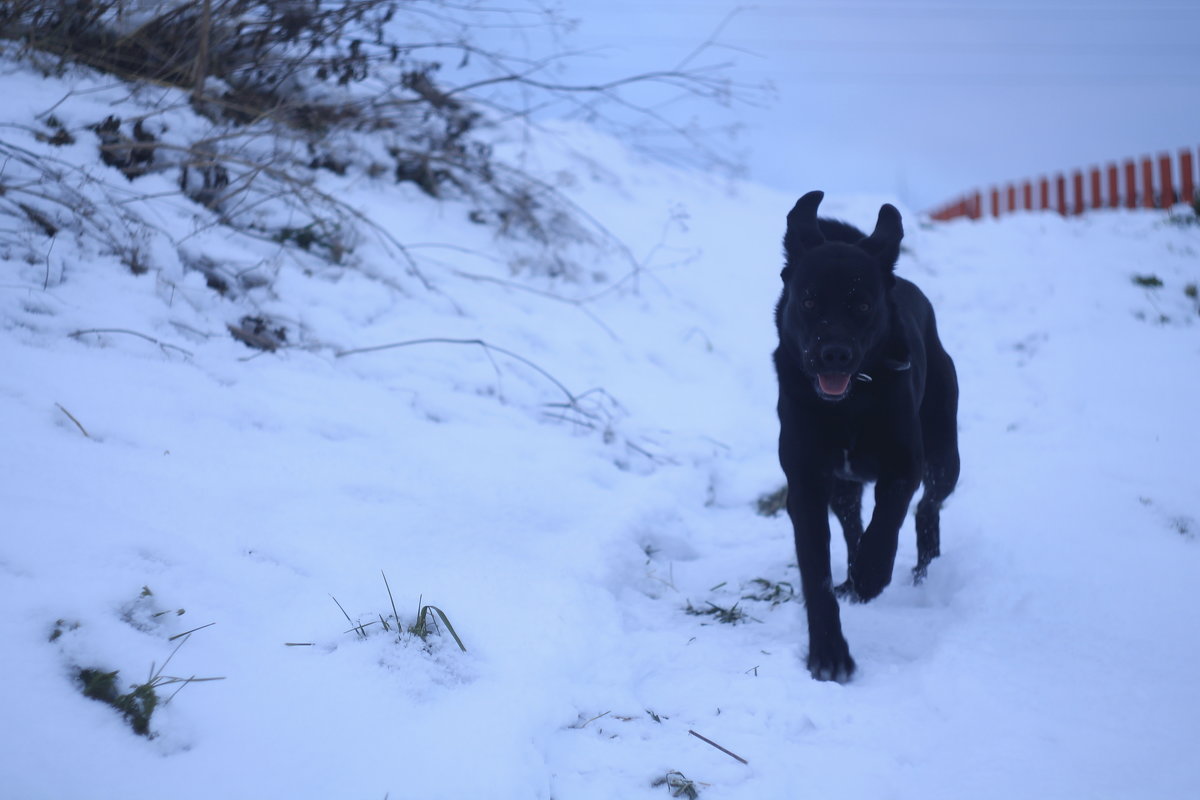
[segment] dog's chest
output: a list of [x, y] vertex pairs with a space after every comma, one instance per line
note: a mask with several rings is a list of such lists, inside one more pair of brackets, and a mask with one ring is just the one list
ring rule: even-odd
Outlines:
[[837, 453], [838, 459], [834, 466], [834, 475], [840, 479], [859, 482], [872, 482], [878, 480], [879, 468], [879, 459], [873, 454], [861, 447], [844, 447]]

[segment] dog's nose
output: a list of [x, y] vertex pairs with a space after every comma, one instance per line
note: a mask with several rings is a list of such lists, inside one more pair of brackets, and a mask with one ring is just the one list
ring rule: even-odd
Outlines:
[[854, 357], [850, 347], [840, 344], [825, 344], [821, 348], [819, 353], [822, 367], [832, 371], [847, 371]]

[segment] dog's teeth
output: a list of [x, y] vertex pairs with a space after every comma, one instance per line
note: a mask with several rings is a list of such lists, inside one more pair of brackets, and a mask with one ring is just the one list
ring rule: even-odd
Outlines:
[[860, 373], [855, 375], [855, 379], [864, 382], [869, 383], [873, 380], [871, 376], [865, 373]]

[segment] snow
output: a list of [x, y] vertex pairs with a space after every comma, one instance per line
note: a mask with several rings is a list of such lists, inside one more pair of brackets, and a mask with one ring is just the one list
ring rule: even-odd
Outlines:
[[[148, 245], [157, 268], [138, 276], [92, 241], [59, 234], [43, 260], [4, 254], [0, 284], [0, 508], [0, 642], [0, 795], [16, 798], [631, 798], [669, 795], [656, 780], [678, 770], [706, 797], [1194, 797], [1200, 778], [1193, 746], [1200, 703], [1194, 593], [1198, 548], [1195, 403], [1200, 316], [1183, 289], [1200, 281], [1200, 226], [1156, 212], [1103, 212], [1072, 220], [1044, 214], [927, 226], [908, 208], [901, 270], [930, 294], [962, 382], [963, 480], [943, 515], [943, 554], [919, 588], [903, 580], [916, 551], [908, 523], [894, 583], [874, 603], [841, 608], [859, 674], [847, 685], [813, 682], [804, 667], [805, 622], [800, 603], [743, 599], [766, 583], [799, 586], [788, 521], [756, 514], [756, 499], [783, 484], [775, 453], [773, 326], [783, 220], [796, 195], [749, 183], [727, 184], [641, 160], [587, 126], [562, 124], [546, 135], [530, 163], [619, 238], [572, 279], [510, 268], [511, 251], [452, 202], [440, 205], [381, 181], [323, 176], [321, 189], [344, 196], [417, 252], [429, 290], [378, 240], [359, 242], [360, 265], [324, 266], [283, 256], [276, 246], [197, 228], [185, 209], [163, 206]], [[163, 675], [224, 678], [187, 685], [152, 716], [153, 739], [136, 736], [115, 710], [82, 696], [73, 674], [86, 667], [120, 670], [120, 682], [145, 681], [178, 646]], [[266, 285], [223, 298], [165, 253], [180, 240], [221, 264], [268, 265]], [[406, 626], [422, 601], [445, 610], [467, 652], [444, 631], [425, 642], [372, 627], [358, 637], [337, 606], [363, 624], [393, 615], [388, 586]], [[14, 124], [65, 96], [73, 85], [12, 70], [1, 78]], [[287, 321], [295, 347], [264, 355], [232, 339], [225, 326], [257, 312]], [[822, 212], [868, 226], [885, 196], [829, 195]], [[4, 139], [98, 171], [90, 140], [56, 151], [11, 126]], [[80, 125], [109, 102], [99, 89], [55, 111]], [[711, 603], [750, 615], [737, 626], [685, 612]], [[748, 760], [744, 765], [688, 733], [693, 729]], [[442, 340], [347, 355], [350, 350], [429, 339]], [[1154, 274], [1164, 286], [1142, 289], [1131, 278]], [[835, 578], [845, 564], [835, 535]]]

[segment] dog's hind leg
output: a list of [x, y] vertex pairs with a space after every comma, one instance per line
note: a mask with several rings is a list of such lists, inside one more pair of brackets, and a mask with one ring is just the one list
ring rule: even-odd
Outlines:
[[945, 354], [941, 369], [931, 370], [929, 392], [922, 410], [922, 418], [926, 455], [923, 479], [924, 491], [916, 511], [916, 521], [918, 560], [913, 572], [914, 583], [919, 583], [925, 578], [930, 562], [940, 555], [940, 512], [943, 502], [953, 491], [959, 478], [960, 464], [957, 436], [957, 385], [952, 362]]
[[940, 512], [942, 504], [956, 486], [959, 470], [959, 457], [956, 449], [943, 459], [927, 463], [924, 480], [925, 488], [916, 510], [916, 523], [918, 561], [913, 570], [913, 583], [919, 583], [926, 577], [929, 564], [940, 555]]
[[[848, 563], [848, 573], [858, 546], [859, 540], [863, 534], [862, 511], [862, 500], [863, 484], [857, 481], [835, 478], [833, 484], [830, 502], [830, 507], [841, 526], [847, 549]], [[848, 580], [835, 587], [835, 593], [844, 597], [853, 588]]]

